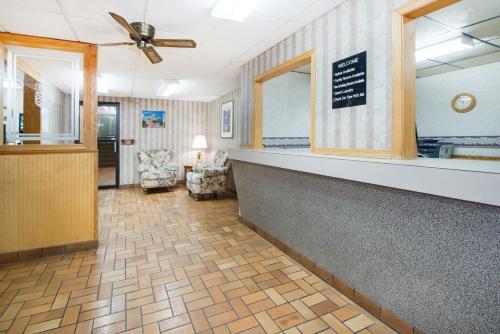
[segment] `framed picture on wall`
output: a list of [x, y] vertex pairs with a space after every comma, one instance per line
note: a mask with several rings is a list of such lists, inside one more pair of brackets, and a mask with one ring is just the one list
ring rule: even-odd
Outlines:
[[150, 111], [146, 110], [142, 112], [142, 128], [165, 128], [165, 112], [163, 111]]
[[233, 136], [233, 131], [234, 101], [232, 100], [230, 101], [222, 104], [221, 109], [221, 137], [224, 138], [232, 138]]

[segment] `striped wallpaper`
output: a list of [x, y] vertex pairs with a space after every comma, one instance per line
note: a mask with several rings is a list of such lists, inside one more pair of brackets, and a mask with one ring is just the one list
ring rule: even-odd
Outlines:
[[[216, 149], [221, 148], [238, 147], [237, 138], [229, 139], [220, 138], [220, 105], [224, 102], [235, 99], [235, 117], [237, 113], [236, 105], [240, 94], [237, 90], [210, 102], [177, 101], [158, 99], [148, 99], [125, 97], [99, 97], [99, 102], [120, 102], [120, 139], [135, 139], [135, 145], [120, 145], [120, 185], [139, 184], [139, 179], [136, 170], [138, 163], [137, 154], [140, 150], [166, 148], [173, 152], [172, 160], [179, 165], [178, 179], [184, 179], [183, 170], [183, 165], [192, 165], [195, 161], [196, 151], [191, 148], [193, 139], [196, 134], [206, 134], [208, 147], [203, 156], [205, 162], [210, 162]], [[141, 123], [142, 110], [160, 110], [166, 112], [166, 127], [158, 129], [143, 129]]]
[[[391, 10], [404, 3], [406, 0], [350, 0], [344, 2], [333, 10], [311, 23], [242, 66], [241, 71], [241, 86], [239, 136], [241, 143], [251, 143], [252, 99], [252, 82], [254, 77], [311, 49], [316, 49], [317, 65], [316, 146], [323, 147], [369, 149], [391, 149]], [[367, 105], [333, 110], [331, 106], [332, 85], [331, 80], [332, 62], [367, 50]]]

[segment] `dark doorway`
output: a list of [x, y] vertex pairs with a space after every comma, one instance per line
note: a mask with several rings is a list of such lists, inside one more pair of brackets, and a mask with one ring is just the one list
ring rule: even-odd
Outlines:
[[119, 185], [119, 118], [120, 104], [113, 102], [98, 102], [97, 121], [97, 135], [98, 157], [99, 161], [98, 165], [99, 169], [99, 189], [110, 188], [117, 188]]

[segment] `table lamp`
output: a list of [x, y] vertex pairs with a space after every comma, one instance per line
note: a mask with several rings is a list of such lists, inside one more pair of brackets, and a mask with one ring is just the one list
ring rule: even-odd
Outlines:
[[194, 138], [192, 148], [198, 150], [197, 153], [197, 159], [196, 163], [197, 165], [201, 165], [201, 150], [207, 148], [207, 143], [205, 135], [196, 135]]

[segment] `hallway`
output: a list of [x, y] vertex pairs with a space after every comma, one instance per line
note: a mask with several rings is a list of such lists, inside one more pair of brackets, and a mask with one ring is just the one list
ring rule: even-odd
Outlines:
[[245, 226], [237, 222], [238, 206], [234, 199], [196, 202], [187, 196], [185, 189], [181, 188], [174, 192], [144, 195], [140, 189], [106, 190], [99, 192], [99, 250], [55, 256], [0, 266], [0, 333], [33, 333], [45, 331], [49, 333], [251, 333], [346, 333], [381, 334], [394, 332]]

